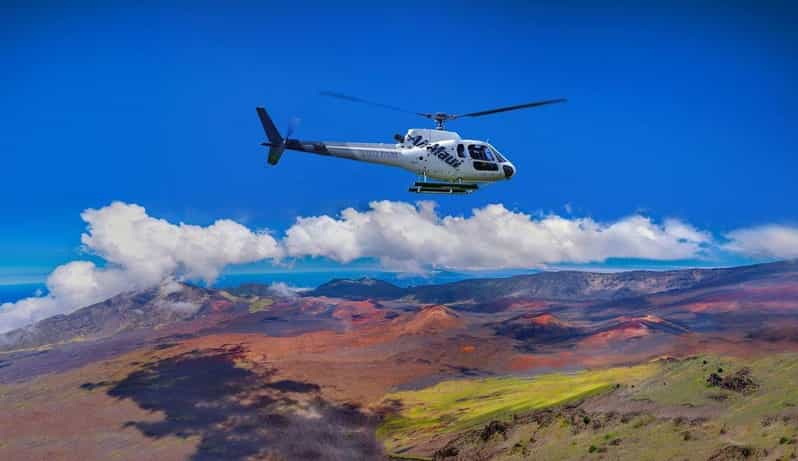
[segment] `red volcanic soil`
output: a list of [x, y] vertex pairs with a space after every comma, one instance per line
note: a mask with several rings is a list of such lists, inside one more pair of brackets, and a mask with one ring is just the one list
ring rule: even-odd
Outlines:
[[579, 364], [574, 359], [574, 354], [571, 352], [560, 352], [548, 354], [518, 354], [513, 356], [509, 362], [509, 366], [512, 371], [528, 371], [538, 369], [562, 369]]
[[647, 315], [635, 317], [631, 317], [623, 316], [618, 318], [619, 326], [632, 325], [642, 325], [650, 329], [663, 330], [669, 330], [669, 331], [685, 333], [689, 331], [689, 329], [670, 321], [664, 319], [658, 316], [651, 314], [647, 314]]
[[645, 337], [653, 332], [645, 323], [639, 322], [627, 322], [609, 329], [592, 335], [582, 341], [581, 344], [585, 346], [607, 346], [614, 342], [625, 341], [634, 338]]
[[295, 298], [287, 300], [283, 300], [272, 305], [272, 309], [284, 310], [289, 311], [294, 311], [310, 315], [319, 315], [325, 313], [331, 305], [335, 305], [342, 301], [337, 299], [321, 297], [308, 297], [306, 298]]
[[617, 318], [612, 326], [589, 336], [580, 342], [586, 346], [609, 346], [613, 343], [623, 342], [631, 339], [643, 337], [658, 333], [677, 334], [687, 333], [688, 329], [654, 315], [650, 314], [633, 318], [624, 316]]
[[775, 313], [794, 317], [798, 311], [798, 277], [776, 277], [770, 280], [756, 280], [721, 286], [701, 287], [691, 290], [662, 293], [648, 296], [646, 300], [649, 309], [665, 317], [673, 317], [675, 313], [687, 318], [684, 314], [697, 315], [728, 316], [742, 314], [765, 317]]
[[515, 311], [526, 311], [544, 309], [548, 307], [550, 303], [544, 300], [521, 300], [514, 299], [507, 301], [506, 310]]
[[514, 318], [514, 323], [524, 323], [530, 325], [537, 325], [543, 327], [548, 327], [569, 328], [573, 326], [569, 323], [560, 319], [551, 313], [546, 312], [537, 314], [528, 313], [518, 317]]
[[684, 308], [690, 312], [699, 313], [725, 313], [739, 311], [743, 312], [752, 310], [759, 311], [790, 311], [798, 308], [798, 287], [777, 285], [744, 287], [713, 292], [685, 303]]
[[349, 321], [355, 323], [365, 323], [376, 320], [380, 320], [384, 318], [384, 312], [377, 308], [376, 304], [370, 301], [342, 301], [336, 305], [332, 313], [332, 317], [336, 319]]
[[412, 316], [409, 320], [401, 319], [397, 319], [401, 327], [401, 332], [407, 334], [433, 333], [439, 331], [464, 327], [464, 322], [460, 315], [447, 307], [442, 305], [434, 305], [432, 306], [426, 306]]
[[399, 329], [386, 329], [384, 324], [380, 327], [356, 328], [343, 333], [317, 332], [289, 337], [267, 337], [255, 334], [227, 334], [207, 336], [185, 341], [179, 346], [179, 350], [203, 350], [227, 344], [241, 345], [243, 352], [242, 361], [273, 369], [275, 378], [312, 383], [319, 386], [321, 395], [326, 399], [338, 402], [354, 402], [364, 405], [374, 402], [391, 389], [432, 376], [438, 376], [442, 379], [461, 376], [468, 370], [479, 370], [484, 374], [500, 373], [507, 368], [502, 357], [512, 347], [505, 341], [480, 338], [479, 347], [474, 347], [474, 338], [466, 336], [460, 340], [436, 334], [399, 334]]
[[210, 305], [213, 312], [222, 312], [228, 310], [233, 307], [233, 303], [228, 300], [220, 299], [211, 301]]
[[530, 321], [539, 325], [559, 325], [557, 326], [563, 325], [563, 322], [561, 321], [555, 316], [549, 313], [544, 313], [537, 315], [530, 318]]

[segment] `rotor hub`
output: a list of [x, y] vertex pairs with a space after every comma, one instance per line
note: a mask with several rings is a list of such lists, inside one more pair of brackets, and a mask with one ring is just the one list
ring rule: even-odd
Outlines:
[[442, 112], [438, 112], [433, 114], [430, 114], [428, 118], [434, 120], [436, 125], [436, 129], [441, 130], [445, 130], [445, 122], [454, 119], [458, 116]]

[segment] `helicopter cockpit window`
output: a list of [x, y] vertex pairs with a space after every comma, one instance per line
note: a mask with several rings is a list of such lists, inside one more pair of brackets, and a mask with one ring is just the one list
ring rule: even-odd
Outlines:
[[504, 163], [508, 161], [495, 149], [490, 146], [486, 146], [486, 152], [491, 152], [498, 162]]
[[457, 155], [462, 158], [466, 157], [465, 156], [464, 151], [464, 145], [462, 144], [458, 144], [457, 147]]
[[483, 150], [485, 156], [488, 161], [494, 161], [496, 160], [491, 149], [487, 146], [481, 146]]

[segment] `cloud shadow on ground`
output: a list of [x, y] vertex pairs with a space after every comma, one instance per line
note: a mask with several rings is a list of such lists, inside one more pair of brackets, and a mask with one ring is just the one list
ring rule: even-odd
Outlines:
[[99, 387], [107, 387], [107, 394], [118, 399], [130, 399], [143, 409], [165, 414], [163, 420], [154, 422], [128, 421], [125, 426], [134, 427], [147, 437], [155, 439], [171, 436], [187, 438], [198, 435], [200, 441], [196, 451], [190, 459], [197, 461], [224, 459], [233, 461], [254, 458], [280, 459], [357, 460], [379, 459], [382, 451], [374, 436], [376, 419], [355, 406], [333, 404], [322, 399], [317, 384], [290, 380], [270, 381], [276, 370], [268, 369], [255, 371], [235, 365], [244, 352], [240, 346], [186, 352], [148, 364], [115, 383], [85, 383], [80, 387], [89, 392]]

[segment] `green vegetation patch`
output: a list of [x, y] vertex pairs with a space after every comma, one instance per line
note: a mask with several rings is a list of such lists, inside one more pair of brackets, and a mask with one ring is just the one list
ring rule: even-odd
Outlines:
[[223, 297], [228, 300], [232, 302], [238, 301], [238, 297], [224, 290], [220, 290], [218, 293]]
[[[425, 453], [425, 446], [439, 446], [455, 434], [476, 428], [475, 436], [460, 438], [456, 446], [463, 460], [483, 449], [495, 453], [495, 460], [539, 459], [566, 461], [574, 459], [668, 460], [677, 459], [708, 459], [714, 456], [748, 456], [752, 459], [768, 451], [771, 459], [797, 459], [798, 448], [798, 354], [789, 352], [758, 357], [738, 357], [698, 356], [672, 361], [659, 361], [635, 367], [546, 375], [533, 378], [498, 378], [444, 382], [418, 391], [394, 393], [386, 396], [387, 402], [400, 408], [399, 413], [386, 419], [379, 430], [387, 450], [400, 451], [405, 454], [418, 450]], [[608, 410], [562, 409], [553, 422], [542, 425], [534, 419], [509, 419], [514, 414], [521, 415], [540, 408], [556, 405], [598, 393], [616, 384], [626, 385], [616, 395], [607, 400]], [[736, 375], [741, 370], [746, 370], [756, 386], [724, 386], [708, 378], [714, 374], [724, 378]], [[483, 438], [479, 436], [493, 419], [505, 422], [508, 428], [505, 437]], [[645, 411], [625, 413], [625, 402], [642, 401]]]
[[602, 392], [618, 384], [628, 384], [639, 383], [659, 371], [658, 364], [645, 364], [639, 366], [543, 375], [530, 378], [510, 377], [446, 381], [421, 390], [391, 393], [384, 398], [385, 403], [400, 402], [401, 409], [398, 413], [386, 418], [378, 429], [378, 434], [383, 440], [389, 450], [396, 448], [413, 439], [428, 438], [437, 434], [456, 432], [485, 423], [493, 419], [508, 419], [514, 414], [561, 404], [580, 399]]
[[[723, 408], [725, 422], [732, 424], [755, 422], [765, 416], [787, 408], [798, 406], [798, 354], [776, 354], [751, 360], [728, 357], [702, 356], [689, 358], [664, 368], [663, 373], [646, 380], [638, 386], [632, 398], [652, 401], [662, 405]], [[749, 369], [758, 387], [753, 392], [746, 394], [708, 385], [707, 378], [712, 372], [724, 376], [730, 375], [743, 368]]]
[[249, 313], [255, 313], [268, 310], [274, 302], [271, 298], [264, 298], [256, 297], [249, 305]]

